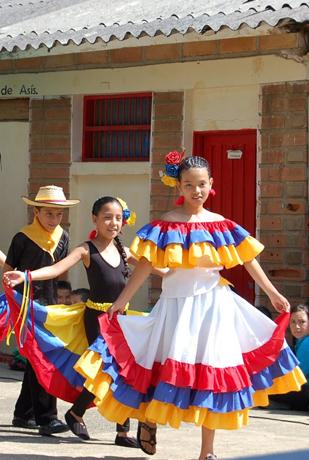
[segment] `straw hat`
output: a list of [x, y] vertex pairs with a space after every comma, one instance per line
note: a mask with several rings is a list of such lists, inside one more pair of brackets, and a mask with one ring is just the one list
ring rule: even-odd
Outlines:
[[62, 188], [57, 186], [51, 185], [46, 186], [41, 186], [34, 200], [24, 196], [22, 198], [25, 203], [31, 206], [40, 207], [47, 207], [60, 208], [71, 207], [79, 203], [81, 200], [67, 200], [65, 196]]

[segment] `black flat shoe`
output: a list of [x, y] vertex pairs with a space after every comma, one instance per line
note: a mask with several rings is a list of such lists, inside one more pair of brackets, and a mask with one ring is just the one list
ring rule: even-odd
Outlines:
[[31, 419], [25, 419], [21, 417], [14, 417], [12, 421], [12, 425], [15, 427], [30, 429], [35, 429], [39, 428], [34, 419], [30, 418]]
[[69, 431], [69, 429], [67, 425], [61, 421], [57, 419], [52, 419], [48, 424], [42, 425], [39, 428], [39, 434], [45, 436], [50, 436], [54, 434], [64, 433], [65, 432]]
[[78, 422], [74, 416], [72, 415], [70, 411], [68, 411], [65, 415], [65, 419], [68, 426], [72, 433], [79, 437], [80, 439], [84, 440], [88, 440], [91, 438], [90, 437], [85, 424], [83, 423]]
[[132, 448], [138, 448], [140, 447], [137, 440], [133, 437], [121, 436], [117, 435], [115, 439], [115, 445]]

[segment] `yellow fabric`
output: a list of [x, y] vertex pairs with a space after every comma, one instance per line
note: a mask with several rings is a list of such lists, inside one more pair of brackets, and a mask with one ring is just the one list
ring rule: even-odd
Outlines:
[[254, 259], [265, 247], [253, 237], [248, 236], [236, 247], [232, 245], [219, 247], [217, 251], [211, 244], [206, 242], [198, 243], [193, 243], [188, 250], [182, 248], [181, 244], [170, 244], [166, 246], [165, 250], [158, 248], [156, 244], [148, 240], [144, 241], [137, 237], [134, 239], [130, 248], [131, 253], [138, 259], [144, 257], [154, 266], [158, 268], [163, 268], [168, 267], [173, 268], [214, 267], [222, 265], [226, 268], [231, 268]]
[[10, 326], [9, 326], [6, 339], [6, 345], [8, 346], [10, 345], [10, 341], [12, 334], [15, 334], [15, 329], [17, 324], [21, 321], [20, 330], [20, 343], [22, 347], [22, 333], [25, 323], [29, 306], [30, 294], [30, 284], [29, 282], [25, 282], [23, 288], [23, 292], [22, 301], [20, 309], [19, 314], [15, 323], [12, 327]]
[[85, 303], [82, 302], [71, 305], [65, 305], [63, 304], [46, 306], [47, 316], [44, 326], [48, 330], [56, 337], [62, 341], [65, 347], [73, 353], [82, 354], [88, 348], [88, 343], [84, 326], [84, 319]]
[[43, 250], [48, 252], [51, 256], [54, 261], [54, 257], [53, 255], [57, 247], [63, 233], [62, 227], [59, 224], [52, 233], [49, 232], [43, 228], [37, 218], [36, 216], [31, 224], [22, 228], [21, 231], [24, 234], [32, 241], [36, 244]]
[[[179, 428], [182, 422], [189, 422], [198, 425], [202, 425], [210, 429], [236, 429], [240, 428], [248, 423], [249, 409], [225, 413], [218, 413], [210, 411], [205, 408], [200, 408], [196, 406], [190, 406], [187, 410], [180, 409], [170, 404], [161, 402], [154, 400], [149, 403], [142, 403], [138, 409], [134, 409], [122, 404], [115, 399], [110, 388], [112, 381], [110, 376], [102, 372], [102, 360], [99, 354], [88, 349], [75, 365], [75, 369], [85, 377], [86, 381], [84, 385], [88, 390], [96, 396], [95, 402], [101, 414], [109, 420], [113, 422], [123, 423], [128, 418], [135, 418], [142, 421], [146, 420], [162, 424], [168, 424], [174, 428]], [[263, 390], [257, 391], [253, 396], [254, 403], [253, 406], [265, 406], [269, 404], [268, 398], [268, 394], [286, 393], [290, 391], [298, 391], [303, 383], [306, 381], [300, 368], [296, 368], [288, 374], [274, 379], [273, 387]]]
[[[108, 310], [112, 305], [112, 303], [102, 303], [94, 302], [89, 299], [88, 299], [86, 303], [86, 305], [88, 308], [104, 312], [107, 312]], [[125, 311], [129, 308], [129, 304], [128, 303], [125, 307]]]
[[173, 177], [167, 175], [163, 173], [163, 175], [161, 177], [161, 181], [162, 181], [164, 185], [172, 187], [176, 187], [177, 183], [177, 179]]

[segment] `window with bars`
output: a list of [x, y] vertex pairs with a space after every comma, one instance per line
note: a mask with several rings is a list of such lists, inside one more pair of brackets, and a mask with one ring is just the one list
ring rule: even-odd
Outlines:
[[123, 95], [91, 96], [84, 96], [83, 144], [83, 161], [99, 161], [103, 162], [122, 161], [148, 161], [150, 148], [151, 114], [152, 98], [151, 93]]

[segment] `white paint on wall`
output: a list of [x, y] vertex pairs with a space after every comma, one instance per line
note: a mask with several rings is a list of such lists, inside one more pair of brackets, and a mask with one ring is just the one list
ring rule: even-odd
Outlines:
[[[114, 171], [103, 174], [94, 173], [94, 171], [88, 170], [89, 174], [80, 174], [73, 167], [73, 173], [71, 181], [71, 196], [75, 198], [81, 198], [80, 204], [70, 211], [70, 219], [71, 223], [70, 232], [71, 248], [86, 240], [89, 233], [93, 228], [91, 211], [93, 204], [97, 198], [107, 195], [119, 197], [125, 200], [131, 210], [135, 210], [137, 214], [137, 222], [134, 227], [124, 226], [122, 240], [126, 246], [129, 246], [135, 235], [139, 227], [146, 223], [149, 215], [149, 174], [134, 174], [126, 175], [124, 181], [125, 167], [125, 163], [120, 170], [114, 165]], [[74, 289], [81, 287], [88, 287], [85, 269], [81, 262], [77, 266], [70, 270], [69, 278]], [[144, 308], [148, 306], [148, 282], [146, 282], [132, 300], [131, 303], [132, 307]], [[96, 164], [102, 171], [104, 163]]]
[[61, 95], [117, 93], [148, 91], [172, 91], [239, 86], [256, 85], [275, 82], [302, 80], [306, 78], [306, 68], [304, 64], [274, 56], [268, 56], [202, 61], [120, 68], [106, 69], [97, 69], [74, 71], [26, 74], [0, 75], [0, 90], [6, 86], [12, 89], [9, 97], [18, 97], [22, 85], [29, 87], [33, 86], [40, 96], [50, 96]]
[[1, 157], [0, 164], [0, 194], [1, 198], [0, 203], [1, 228], [0, 235], [0, 249], [5, 253], [7, 253], [12, 237], [27, 223], [27, 207], [20, 197], [27, 194], [28, 187], [29, 165], [29, 122], [0, 122], [0, 153]]

